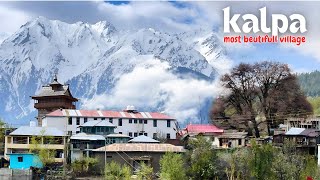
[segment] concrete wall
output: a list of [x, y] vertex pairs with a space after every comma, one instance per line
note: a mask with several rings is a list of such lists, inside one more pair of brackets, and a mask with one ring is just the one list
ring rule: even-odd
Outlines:
[[[170, 120], [170, 127], [167, 127], [167, 120], [157, 120], [157, 127], [153, 127], [153, 119], [149, 119], [147, 120], [147, 124], [141, 123], [140, 124], [138, 119], [137, 123], [134, 123], [134, 119], [132, 119], [132, 123], [129, 123], [129, 119], [125, 118], [122, 119], [122, 126], [119, 126], [119, 119], [115, 118], [112, 119], [112, 124], [116, 125], [115, 133], [119, 133], [120, 132], [123, 134], [127, 135], [131, 132], [133, 137], [135, 132], [145, 131], [149, 137], [153, 138], [153, 134], [156, 133], [160, 134], [166, 137], [167, 134], [170, 134], [170, 139], [176, 139], [176, 131], [174, 130], [175, 126], [175, 120]], [[72, 134], [77, 134], [75, 133], [81, 129], [78, 127], [84, 123], [84, 117], [80, 117], [80, 123], [78, 126], [76, 123], [76, 117], [72, 117], [72, 125], [68, 125], [68, 118], [67, 116], [65, 117], [45, 117], [43, 120], [43, 126], [51, 127], [55, 127], [63, 131], [64, 131], [67, 135], [68, 131], [72, 131]], [[92, 121], [95, 119], [93, 118], [88, 117], [87, 119], [88, 121]], [[97, 120], [101, 120], [101, 117], [98, 117]], [[110, 119], [106, 118], [105, 119], [109, 121], [109, 120]]]
[[0, 179], [3, 180], [32, 180], [32, 171], [30, 170], [22, 170], [14, 169], [4, 168], [0, 168]]
[[[39, 156], [37, 156], [33, 154], [11, 154], [10, 157], [10, 169], [30, 169], [30, 167], [36, 167], [40, 168], [44, 166], [43, 165], [38, 157]], [[20, 162], [18, 161], [19, 157], [22, 161]]]

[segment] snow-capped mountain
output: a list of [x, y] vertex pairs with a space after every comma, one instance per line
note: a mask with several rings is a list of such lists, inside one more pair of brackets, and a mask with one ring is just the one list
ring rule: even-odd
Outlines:
[[[25, 24], [15, 33], [4, 40], [0, 46], [0, 97], [2, 101], [0, 105], [0, 117], [12, 122], [16, 119], [21, 119], [25, 121], [16, 121], [21, 123], [29, 121], [31, 113], [34, 117], [35, 111], [30, 96], [35, 94], [43, 84], [51, 82], [53, 74], [57, 73], [60, 82], [70, 83], [73, 95], [81, 99], [89, 99], [98, 95], [105, 94], [113, 90], [121, 77], [134, 71], [134, 69], [144, 63], [144, 58], [153, 59], [167, 64], [167, 69], [179, 78], [183, 78], [183, 73], [188, 72], [188, 78], [196, 78], [203, 77], [207, 80], [213, 80], [219, 72], [224, 72], [223, 67], [230, 62], [224, 53], [224, 49], [215, 33], [202, 30], [177, 34], [170, 34], [147, 28], [136, 31], [128, 30], [119, 30], [110, 23], [103, 21], [93, 24], [79, 22], [70, 24], [56, 20], [50, 20], [40, 17]], [[156, 110], [163, 110], [160, 102]]]

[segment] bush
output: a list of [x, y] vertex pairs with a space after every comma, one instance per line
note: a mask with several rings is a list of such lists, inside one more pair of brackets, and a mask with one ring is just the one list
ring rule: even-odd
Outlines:
[[105, 179], [108, 180], [129, 180], [131, 177], [132, 173], [131, 168], [126, 165], [121, 165], [113, 161], [111, 163], [107, 163], [105, 167]]
[[153, 178], [153, 168], [150, 166], [143, 163], [142, 163], [140, 168], [137, 173], [137, 176], [139, 180], [152, 180]]
[[88, 175], [89, 171], [92, 174], [93, 171], [95, 166], [97, 165], [98, 161], [97, 159], [88, 157], [83, 158], [79, 159], [78, 159], [73, 162], [72, 162], [71, 166], [72, 170], [75, 175]]

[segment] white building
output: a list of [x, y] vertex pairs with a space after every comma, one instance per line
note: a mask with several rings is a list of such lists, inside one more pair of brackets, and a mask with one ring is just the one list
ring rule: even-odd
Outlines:
[[93, 110], [85, 110], [63, 109], [59, 109], [48, 114], [43, 118], [42, 122], [42, 126], [47, 127], [55, 127], [65, 132], [65, 134], [75, 134], [80, 132], [79, 126], [86, 122], [90, 121], [99, 120], [106, 120], [115, 125], [116, 126], [115, 133], [123, 134], [127, 135], [131, 137], [136, 137], [140, 135], [144, 135], [153, 138], [159, 138], [176, 139], [176, 119], [165, 114], [157, 112], [138, 112], [134, 110], [115, 111]]

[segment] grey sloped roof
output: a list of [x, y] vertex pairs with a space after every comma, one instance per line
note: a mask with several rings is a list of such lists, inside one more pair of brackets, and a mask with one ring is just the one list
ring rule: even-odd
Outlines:
[[49, 96], [54, 96], [65, 95], [69, 95], [68, 90], [69, 86], [67, 85], [61, 85], [61, 86], [57, 91], [53, 90], [51, 86], [43, 86], [40, 92], [38, 92], [40, 93], [36, 95], [33, 97]]
[[17, 135], [34, 136], [65, 136], [64, 132], [56, 128], [52, 127], [34, 127], [26, 126], [22, 126], [10, 133], [10, 135]]
[[147, 136], [141, 135], [139, 136], [134, 138], [128, 141], [128, 142], [137, 143], [158, 143], [160, 142]]
[[103, 127], [116, 127], [115, 125], [106, 120], [92, 120], [94, 121], [89, 121], [81, 125], [80, 127], [98, 127], [96, 126], [100, 127], [98, 126]]
[[100, 135], [94, 135], [83, 133], [79, 133], [74, 135], [73, 135], [69, 138], [75, 140], [104, 140], [106, 139], [102, 136]]

